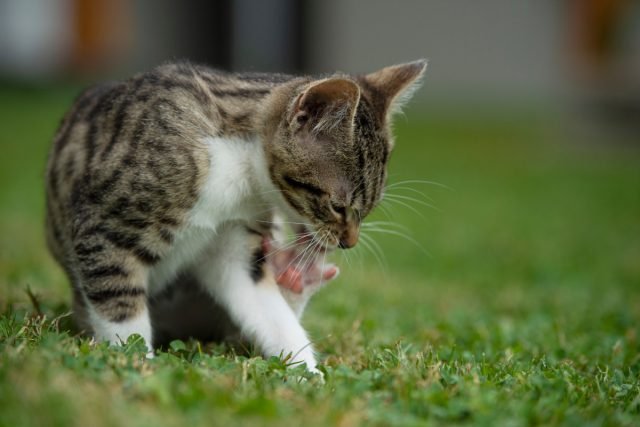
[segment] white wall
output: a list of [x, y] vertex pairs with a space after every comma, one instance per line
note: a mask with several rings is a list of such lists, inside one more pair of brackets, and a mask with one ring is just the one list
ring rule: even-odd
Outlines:
[[553, 96], [562, 81], [564, 65], [562, 51], [564, 41], [562, 16], [564, 12], [561, 1], [541, 0], [325, 0], [311, 2], [311, 37], [308, 57], [314, 69], [324, 71], [334, 68], [349, 72], [369, 71], [388, 64], [426, 57], [430, 62], [425, 89], [419, 92], [419, 96], [442, 95], [448, 98], [544, 98]]

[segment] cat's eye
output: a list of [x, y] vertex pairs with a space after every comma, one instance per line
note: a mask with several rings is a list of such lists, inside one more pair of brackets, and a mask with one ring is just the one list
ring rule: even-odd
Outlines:
[[286, 183], [292, 187], [302, 190], [317, 196], [322, 196], [328, 194], [324, 190], [312, 184], [300, 181], [294, 178], [287, 176], [283, 176]]
[[331, 205], [331, 209], [337, 214], [344, 218], [346, 215], [346, 207], [332, 203]]
[[301, 125], [304, 125], [308, 120], [308, 115], [306, 114], [299, 114], [296, 118], [297, 123]]

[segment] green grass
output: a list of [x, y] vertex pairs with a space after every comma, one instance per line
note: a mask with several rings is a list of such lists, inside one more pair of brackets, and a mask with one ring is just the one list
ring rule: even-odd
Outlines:
[[[223, 347], [174, 342], [172, 349], [148, 362], [135, 339], [122, 349], [90, 344], [69, 333], [67, 280], [47, 254], [43, 238], [43, 170], [47, 147], [55, 126], [74, 94], [68, 90], [4, 90], [0, 104], [0, 365], [0, 426], [237, 425], [434, 425], [449, 424], [498, 425], [640, 425], [640, 150], [610, 142], [587, 146], [563, 129], [551, 114], [536, 115], [522, 111], [474, 114], [414, 113], [397, 122], [398, 143], [392, 161], [390, 182], [415, 179], [433, 180], [451, 188], [412, 183], [413, 188], [430, 196], [440, 212], [412, 203], [420, 215], [401, 205], [388, 205], [390, 219], [406, 227], [428, 254], [400, 237], [381, 234], [375, 236], [385, 255], [382, 264], [362, 248], [339, 261], [344, 274], [314, 299], [304, 321], [323, 356], [327, 384], [299, 380], [306, 374], [297, 368], [286, 370], [282, 360], [240, 357]], [[42, 316], [38, 314], [26, 291], [29, 286], [37, 296]], [[381, 210], [371, 220], [389, 220]], [[421, 196], [403, 189], [405, 196]]]

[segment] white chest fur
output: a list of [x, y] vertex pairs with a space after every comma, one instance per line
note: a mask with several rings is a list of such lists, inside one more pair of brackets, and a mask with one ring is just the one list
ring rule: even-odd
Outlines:
[[210, 155], [210, 167], [208, 177], [200, 192], [200, 198], [191, 212], [189, 221], [191, 225], [214, 230], [223, 222], [230, 220], [250, 220], [269, 208], [265, 195], [274, 187], [269, 178], [262, 144], [256, 140], [229, 139], [219, 138], [208, 138], [204, 142], [208, 147]]
[[208, 138], [202, 142], [208, 146], [210, 161], [209, 173], [200, 191], [200, 198], [189, 214], [187, 224], [176, 237], [174, 244], [168, 254], [151, 270], [149, 279], [152, 293], [156, 292], [173, 279], [179, 272], [193, 263], [204, 249], [212, 243], [221, 224], [231, 221], [240, 221], [250, 223], [271, 208], [274, 193], [273, 186], [268, 175], [264, 152], [260, 141], [254, 140]]

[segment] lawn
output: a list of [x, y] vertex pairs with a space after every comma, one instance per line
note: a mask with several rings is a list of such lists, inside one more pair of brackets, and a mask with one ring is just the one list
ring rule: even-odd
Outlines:
[[325, 385], [297, 368], [285, 369], [285, 361], [240, 356], [224, 346], [174, 342], [171, 349], [148, 361], [136, 340], [121, 348], [93, 345], [69, 332], [69, 293], [66, 279], [47, 254], [43, 236], [43, 169], [50, 137], [75, 91], [64, 88], [1, 88], [0, 111], [0, 426], [54, 426], [343, 425], [594, 425], [640, 425], [640, 148], [609, 141], [582, 142], [556, 114], [538, 109], [519, 108], [458, 113], [413, 109], [396, 123], [397, 147], [392, 159], [389, 184], [409, 181], [389, 189], [393, 196], [369, 220], [388, 230], [369, 233], [381, 249], [360, 247], [335, 257], [343, 275], [314, 298], [304, 321], [322, 355]]

